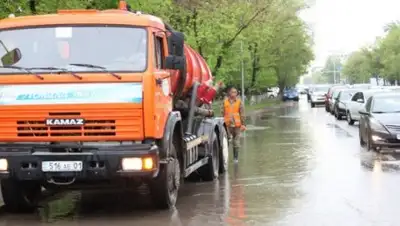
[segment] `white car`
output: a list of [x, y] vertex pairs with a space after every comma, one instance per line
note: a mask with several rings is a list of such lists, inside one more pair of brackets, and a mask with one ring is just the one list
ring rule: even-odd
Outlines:
[[352, 97], [350, 101], [346, 103], [346, 117], [349, 125], [353, 125], [355, 121], [359, 121], [360, 117], [359, 111], [363, 109], [365, 107], [365, 103], [368, 98], [373, 95], [377, 93], [388, 92], [390, 92], [390, 90], [380, 89], [368, 89], [370, 90], [365, 90], [355, 93]]
[[268, 88], [267, 94], [268, 98], [276, 98], [278, 96], [279, 92], [279, 88], [277, 87], [273, 87], [269, 89]]
[[321, 105], [325, 103], [326, 96], [328, 91], [330, 87], [329, 85], [316, 85], [318, 86], [314, 86], [310, 91], [310, 103], [312, 108], [314, 108], [317, 104], [321, 104]]

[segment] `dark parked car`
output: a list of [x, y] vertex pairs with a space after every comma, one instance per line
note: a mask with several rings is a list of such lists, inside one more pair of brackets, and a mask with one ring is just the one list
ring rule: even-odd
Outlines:
[[335, 99], [332, 99], [333, 92], [338, 89], [344, 89], [349, 87], [347, 86], [337, 85], [333, 85], [335, 86], [330, 87], [325, 98], [325, 108], [326, 112], [330, 112], [333, 114], [332, 110], [331, 112], [331, 107], [333, 106], [333, 100]]
[[387, 93], [383, 93], [375, 94], [368, 98], [364, 108], [359, 111], [360, 115], [359, 128], [360, 145], [367, 145], [367, 150], [386, 151], [396, 151], [400, 149], [400, 93], [396, 92], [389, 92]]
[[346, 89], [345, 90], [341, 90], [339, 91], [337, 96], [334, 101], [334, 105], [333, 110], [335, 117], [339, 120], [341, 120], [343, 116], [345, 116], [347, 115], [346, 111], [346, 107], [348, 103], [351, 99], [353, 95], [359, 91], [360, 90]]
[[283, 95], [283, 101], [291, 100], [295, 101], [299, 101], [299, 94], [297, 90], [298, 89], [292, 88], [286, 88], [285, 90], [284, 88]]

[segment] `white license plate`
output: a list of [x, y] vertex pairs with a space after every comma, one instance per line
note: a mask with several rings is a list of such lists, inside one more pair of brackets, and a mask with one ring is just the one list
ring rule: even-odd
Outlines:
[[400, 134], [397, 134], [397, 139], [399, 139], [400, 141]]
[[43, 162], [42, 163], [42, 171], [45, 172], [77, 172], [82, 171], [83, 167], [83, 165], [82, 161], [45, 161]]

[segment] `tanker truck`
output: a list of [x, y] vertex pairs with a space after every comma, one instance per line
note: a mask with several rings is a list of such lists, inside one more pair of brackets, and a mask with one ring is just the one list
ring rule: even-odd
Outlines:
[[[211, 111], [207, 108], [215, 95], [215, 89], [210, 82], [213, 78], [205, 60], [185, 42], [183, 33], [177, 31], [157, 17], [130, 10], [122, 0], [119, 9], [103, 10], [60, 10], [55, 14], [18, 17], [1, 20], [0, 27], [0, 135], [0, 167], [1, 189], [5, 205], [9, 211], [22, 212], [34, 210], [44, 189], [57, 192], [72, 189], [114, 189], [130, 191], [141, 185], [147, 186], [155, 207], [163, 209], [173, 208], [176, 203], [180, 186], [189, 176], [205, 181], [212, 181], [227, 170], [228, 148], [227, 134], [223, 118], [214, 117]], [[203, 109], [211, 114], [199, 114]], [[180, 101], [187, 104], [176, 107]]]

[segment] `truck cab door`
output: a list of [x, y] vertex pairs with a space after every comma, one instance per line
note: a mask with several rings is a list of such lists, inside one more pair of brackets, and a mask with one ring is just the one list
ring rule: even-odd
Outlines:
[[162, 126], [166, 124], [169, 114], [172, 110], [172, 103], [171, 78], [170, 71], [165, 69], [165, 57], [167, 54], [167, 50], [165, 47], [167, 46], [167, 42], [165, 33], [157, 31], [153, 32], [154, 48], [154, 66], [155, 86], [155, 97], [154, 101], [155, 107], [155, 116], [156, 133], [161, 135], [164, 131], [164, 126]]

